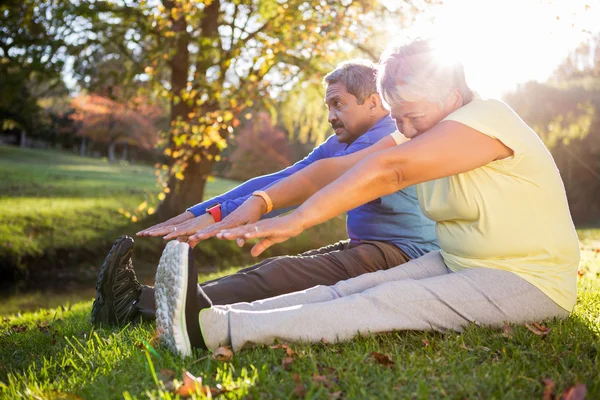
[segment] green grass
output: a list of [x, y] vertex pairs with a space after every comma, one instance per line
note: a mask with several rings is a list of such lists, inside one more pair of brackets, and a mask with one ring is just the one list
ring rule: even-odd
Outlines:
[[[136, 210], [139, 204], [146, 200], [150, 207], [156, 207], [158, 190], [153, 168], [146, 166], [110, 164], [105, 160], [85, 158], [59, 151], [23, 149], [5, 146], [0, 146], [0, 238], [0, 261], [25, 271], [34, 271], [37, 263], [41, 269], [49, 265], [63, 265], [67, 268], [71, 267], [73, 254], [84, 254], [80, 259], [101, 253], [122, 233], [133, 234], [141, 224], [135, 224], [121, 213]], [[234, 187], [237, 182], [219, 179], [207, 184], [206, 196], [213, 196]]]
[[[541, 398], [544, 390], [543, 379], [551, 379], [556, 385], [554, 393], [560, 395], [565, 389], [579, 383], [586, 385], [589, 399], [600, 398], [600, 379], [598, 373], [600, 362], [600, 254], [584, 240], [578, 303], [572, 315], [566, 321], [544, 321], [552, 329], [545, 337], [538, 336], [522, 326], [513, 326], [513, 333], [485, 328], [470, 327], [463, 334], [447, 333], [396, 332], [357, 339], [344, 344], [293, 345], [293, 361], [286, 369], [283, 365], [284, 350], [264, 347], [240, 351], [228, 362], [212, 361], [206, 352], [199, 352], [193, 357], [180, 360], [155, 343], [153, 325], [146, 324], [118, 329], [94, 329], [88, 321], [92, 301], [5, 318], [0, 326], [0, 397], [5, 398], [84, 398], [88, 399], [149, 398], [174, 399], [175, 395], [165, 385], [164, 377], [171, 372], [181, 381], [183, 368], [204, 379], [204, 384], [214, 388], [218, 385], [230, 391], [222, 395], [226, 398], [242, 399], [247, 398], [273, 399], [302, 397], [309, 398], [497, 398], [509, 399]], [[390, 367], [379, 364], [371, 355], [372, 351], [388, 355], [395, 363]], [[600, 236], [590, 233], [586, 241], [593, 244]], [[204, 398], [200, 393], [193, 398]], [[213, 279], [214, 275], [200, 278]], [[579, 231], [584, 236], [590, 232]]]
[[[145, 200], [150, 208], [156, 208], [158, 190], [153, 168], [149, 166], [110, 164], [105, 160], [79, 157], [70, 153], [59, 151], [25, 149], [0, 145], [0, 267], [0, 275], [20, 271], [20, 275], [43, 280], [52, 279], [57, 271], [93, 280], [99, 264], [116, 238], [124, 234], [132, 235], [139, 230], [157, 222], [153, 215], [135, 223], [125, 214], [134, 211]], [[295, 253], [326, 244], [344, 236], [343, 217], [333, 223], [313, 229], [294, 242], [276, 248], [267, 255]], [[212, 266], [240, 265], [249, 261], [246, 250], [238, 250], [234, 243], [213, 240], [199, 246], [197, 258]], [[137, 242], [134, 256], [138, 263], [145, 263], [153, 268], [158, 260], [163, 243], [161, 239], [146, 238]], [[205, 198], [209, 198], [233, 188], [238, 182], [225, 179], [216, 179], [207, 183]]]

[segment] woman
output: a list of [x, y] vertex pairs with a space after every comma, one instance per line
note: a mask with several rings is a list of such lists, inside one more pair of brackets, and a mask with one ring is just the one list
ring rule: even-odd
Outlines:
[[[411, 140], [404, 142], [398, 133], [372, 147], [370, 151], [334, 160], [274, 185], [267, 190], [264, 209], [303, 204], [290, 215], [220, 232], [219, 237], [226, 239], [263, 238], [251, 251], [255, 256], [274, 243], [281, 242], [350, 209], [413, 184], [417, 184], [420, 205], [426, 215], [434, 221], [441, 249], [399, 267], [360, 276], [329, 287], [321, 286], [257, 302], [213, 307], [199, 311], [195, 306], [196, 289], [193, 269], [180, 267], [187, 261], [187, 244], [170, 244], [157, 275], [158, 304], [164, 308], [158, 322], [164, 342], [181, 355], [190, 354], [193, 347], [232, 345], [234, 351], [253, 344], [267, 344], [275, 340], [316, 342], [324, 338], [330, 342], [351, 339], [354, 335], [399, 330], [459, 330], [471, 323], [490, 326], [568, 316], [575, 303], [579, 247], [560, 176], [551, 156], [536, 134], [503, 102], [477, 98], [467, 86], [461, 65], [442, 65], [428, 42], [415, 42], [392, 50], [383, 57], [378, 78], [378, 88], [401, 132]], [[300, 185], [314, 195], [307, 199], [296, 188]], [[169, 264], [171, 254], [181, 261]]]

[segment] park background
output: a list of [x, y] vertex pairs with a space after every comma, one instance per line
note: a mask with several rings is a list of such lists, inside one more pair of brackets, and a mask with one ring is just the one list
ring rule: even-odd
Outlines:
[[[226, 387], [221, 395], [234, 398], [253, 397], [485, 397], [560, 396], [566, 389], [586, 387], [590, 398], [600, 397], [597, 367], [600, 360], [600, 64], [600, 1], [521, 1], [227, 0], [9, 1], [0, 4], [0, 395], [14, 397], [64, 398], [167, 397], [173, 393], [164, 383], [181, 378], [182, 367], [204, 377], [210, 387]], [[501, 332], [472, 329], [463, 335], [393, 334], [354, 341], [349, 350], [337, 345], [299, 346], [284, 364], [277, 349], [252, 350], [224, 363], [205, 358], [180, 362], [152, 346], [152, 325], [125, 331], [92, 328], [88, 320], [96, 275], [114, 240], [182, 212], [185, 208], [223, 192], [252, 177], [276, 171], [298, 161], [331, 133], [323, 100], [322, 76], [342, 61], [360, 56], [376, 61], [387, 44], [420, 36], [435, 36], [449, 57], [463, 60], [470, 85], [482, 95], [504, 99], [536, 131], [552, 153], [561, 174], [581, 242], [580, 295], [575, 314], [568, 321], [549, 323], [550, 331], [511, 326]], [[233, 243], [212, 239], [198, 245], [194, 251], [202, 279], [231, 272], [253, 262], [246, 247], [240, 249]], [[267, 256], [297, 253], [345, 238], [344, 215], [269, 250]], [[134, 264], [142, 282], [150, 284], [164, 244], [161, 239], [136, 239]], [[165, 379], [158, 371], [162, 369], [175, 375]], [[373, 353], [391, 357], [382, 363]]]

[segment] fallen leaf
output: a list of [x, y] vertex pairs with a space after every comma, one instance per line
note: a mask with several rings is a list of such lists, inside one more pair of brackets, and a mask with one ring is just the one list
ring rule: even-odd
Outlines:
[[223, 346], [216, 349], [211, 356], [211, 360], [223, 361], [223, 362], [231, 360], [233, 356], [233, 353], [230, 346]]
[[175, 371], [171, 369], [162, 369], [158, 372], [166, 379], [173, 379], [175, 376]]
[[204, 389], [202, 385], [202, 377], [197, 377], [185, 370], [183, 370], [183, 384], [175, 390], [175, 394], [185, 397], [189, 397], [190, 396], [198, 391], [204, 394], [206, 394]]
[[424, 347], [428, 347], [430, 344], [430, 342], [426, 339], [422, 339], [422, 343]]
[[580, 383], [565, 389], [565, 390], [562, 394], [562, 399], [565, 400], [582, 400], [586, 398], [587, 390], [585, 384]]
[[504, 323], [502, 336], [503, 336], [510, 339], [511, 337], [512, 339], [514, 335], [514, 331], [512, 327], [508, 324], [505, 324]]
[[330, 386], [330, 384], [328, 381], [327, 377], [323, 375], [319, 375], [315, 373], [313, 375], [313, 382], [316, 384], [322, 384], [326, 386]]
[[387, 355], [375, 352], [372, 352], [371, 355], [378, 363], [382, 365], [391, 367], [395, 365], [395, 362]]
[[544, 337], [551, 331], [551, 328], [543, 326], [540, 325], [534, 322], [533, 321], [532, 325], [527, 324], [526, 322], [525, 327], [536, 335]]
[[547, 378], [542, 380], [542, 382], [544, 385], [544, 390], [542, 399], [545, 400], [554, 400], [553, 389], [554, 391], [555, 384], [553, 380]]
[[579, 277], [580, 277], [584, 276], [584, 272], [585, 274], [584, 270], [580, 269], [578, 269], [577, 273]]
[[281, 348], [286, 350], [287, 355], [290, 357], [294, 355], [296, 353], [286, 344], [276, 344], [278, 345], [273, 345], [269, 347], [272, 349], [277, 349]]
[[340, 398], [342, 394], [342, 391], [335, 391], [337, 392], [330, 393], [329, 398], [334, 400]]
[[284, 369], [288, 370], [293, 361], [293, 358], [291, 357], [284, 357], [282, 360], [282, 365]]
[[298, 396], [299, 397], [304, 397], [306, 393], [306, 391], [304, 385], [300, 382], [300, 378], [298, 373], [294, 373], [293, 375], [293, 379], [296, 384], [294, 391], [294, 394]]
[[25, 332], [27, 331], [27, 327], [23, 325], [14, 325], [10, 328], [15, 332], [20, 333]]
[[328, 343], [327, 339], [324, 337], [323, 338], [322, 336], [321, 341], [324, 345], [327, 345]]

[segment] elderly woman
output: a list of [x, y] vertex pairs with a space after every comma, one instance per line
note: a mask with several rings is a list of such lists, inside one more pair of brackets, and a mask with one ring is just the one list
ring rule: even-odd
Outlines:
[[264, 210], [303, 204], [289, 215], [219, 232], [223, 239], [263, 238], [252, 250], [254, 255], [311, 227], [358, 206], [416, 183], [420, 204], [426, 216], [435, 221], [441, 250], [388, 270], [371, 273], [330, 286], [323, 286], [255, 302], [212, 307], [201, 311], [196, 307], [196, 277], [185, 243], [169, 242], [157, 273], [158, 326], [163, 342], [182, 355], [190, 354], [192, 348], [231, 345], [235, 351], [250, 345], [270, 343], [274, 340], [316, 342], [324, 338], [330, 342], [352, 339], [353, 335], [403, 330], [459, 330], [471, 323], [490, 326], [568, 316], [576, 301], [576, 273], [579, 261], [579, 247], [560, 175], [549, 152], [538, 137], [505, 103], [477, 98], [467, 85], [461, 65], [440, 64], [430, 43], [421, 41], [390, 50], [382, 59], [378, 79], [379, 90], [403, 136], [396, 132], [365, 151], [337, 159], [326, 160], [267, 189]]

